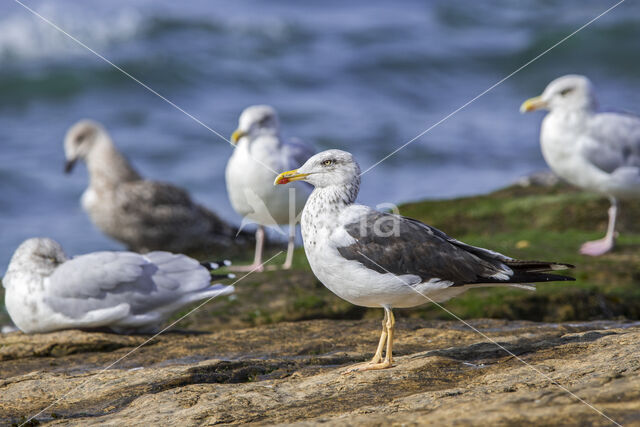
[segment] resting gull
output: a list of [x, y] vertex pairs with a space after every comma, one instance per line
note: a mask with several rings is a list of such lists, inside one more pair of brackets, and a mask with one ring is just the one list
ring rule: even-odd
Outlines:
[[223, 278], [229, 275], [213, 275], [209, 272], [219, 267], [222, 263], [201, 263], [187, 256], [165, 252], [151, 252], [145, 255], [129, 252], [96, 252], [68, 259], [59, 243], [47, 238], [32, 238], [23, 242], [14, 253], [2, 284], [6, 288], [5, 301], [8, 312], [16, 326], [25, 333], [39, 333], [65, 329], [109, 329], [117, 333], [136, 332], [153, 332], [174, 312], [196, 301], [232, 293], [234, 287], [211, 283], [212, 278]]
[[185, 252], [195, 250], [208, 250], [233, 249], [235, 245], [248, 244], [247, 237], [243, 234], [236, 239], [237, 230], [223, 221], [215, 214], [193, 201], [186, 191], [170, 184], [143, 179], [117, 149], [103, 127], [95, 121], [81, 120], [68, 130], [64, 144], [66, 160], [65, 170], [68, 174], [78, 160], [85, 160], [89, 173], [89, 185], [82, 197], [82, 206], [96, 226], [109, 236], [123, 243], [131, 250], [144, 253], [153, 250], [167, 250], [177, 252]]
[[295, 235], [295, 224], [307, 198], [311, 191], [309, 184], [299, 183], [290, 189], [274, 187], [271, 183], [279, 171], [290, 169], [302, 163], [316, 152], [311, 146], [298, 140], [285, 140], [280, 136], [278, 115], [274, 109], [267, 105], [254, 105], [245, 109], [240, 116], [238, 129], [234, 132], [231, 139], [236, 146], [226, 168], [226, 183], [230, 202], [237, 213], [243, 216], [243, 222], [250, 221], [257, 223], [255, 256], [252, 265], [233, 268], [237, 270], [262, 270], [262, 257], [264, 242], [264, 226], [289, 225], [287, 256], [282, 268], [289, 269], [292, 263]]
[[[339, 150], [328, 150], [313, 156], [299, 169], [281, 173], [276, 179], [275, 184], [284, 184], [295, 181], [307, 181], [315, 187], [303, 210], [301, 224], [305, 251], [313, 272], [324, 285], [337, 295], [355, 305], [384, 308], [385, 313], [379, 345], [371, 362], [356, 367], [355, 370], [381, 369], [392, 367], [392, 346], [394, 326], [393, 307], [412, 307], [431, 301], [442, 302], [459, 295], [470, 288], [493, 286], [534, 287], [523, 283], [574, 280], [570, 277], [543, 273], [550, 270], [563, 270], [573, 266], [558, 263], [517, 260], [489, 250], [465, 244], [432, 227], [412, 219], [378, 211], [366, 206], [355, 204], [360, 182], [360, 169], [350, 153]], [[386, 344], [386, 355], [381, 358]]]
[[602, 255], [614, 248], [616, 234], [615, 227], [619, 199], [640, 198], [640, 117], [628, 113], [618, 112], [598, 112], [596, 99], [592, 84], [587, 77], [577, 75], [566, 75], [551, 82], [540, 96], [529, 99], [522, 104], [521, 113], [542, 109], [549, 110], [542, 123], [540, 139], [543, 156], [552, 170], [561, 177], [576, 186], [608, 196], [611, 202], [607, 232], [603, 239], [584, 243], [579, 251], [583, 254], [594, 256]]

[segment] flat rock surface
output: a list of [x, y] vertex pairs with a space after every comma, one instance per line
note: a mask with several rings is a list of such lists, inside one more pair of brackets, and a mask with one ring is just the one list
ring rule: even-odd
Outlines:
[[[379, 321], [367, 320], [314, 320], [204, 333], [182, 331], [165, 333], [149, 341], [150, 336], [129, 336], [73, 331], [27, 336], [18, 332], [0, 335], [0, 424], [20, 424], [37, 414], [36, 421], [55, 425], [80, 424], [136, 425], [173, 424], [187, 425], [251, 423], [274, 424], [385, 425], [389, 424], [500, 425], [612, 425], [612, 420], [624, 425], [640, 425], [640, 323], [607, 321], [557, 324], [495, 320], [469, 321], [481, 334], [456, 321], [401, 319], [397, 323], [395, 367], [388, 370], [348, 373], [348, 366], [368, 359], [377, 345]], [[511, 355], [491, 341], [501, 344]]]

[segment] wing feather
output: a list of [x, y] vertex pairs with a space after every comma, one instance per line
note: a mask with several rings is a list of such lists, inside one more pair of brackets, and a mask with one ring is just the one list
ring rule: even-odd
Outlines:
[[471, 246], [450, 237], [441, 231], [413, 219], [381, 212], [369, 209], [367, 213], [358, 220], [345, 224], [344, 229], [356, 242], [337, 246], [339, 253], [347, 259], [358, 261], [366, 267], [383, 274], [390, 272], [396, 275], [417, 275], [424, 281], [435, 280], [451, 282], [455, 286], [484, 283], [510, 283], [533, 282], [556, 280], [572, 280], [570, 277], [540, 273], [544, 271], [565, 269], [573, 267], [566, 264], [532, 261], [520, 261], [487, 249]]
[[580, 141], [581, 152], [593, 164], [605, 172], [612, 173], [620, 167], [640, 167], [640, 117], [627, 113], [602, 112], [594, 116], [587, 131]]

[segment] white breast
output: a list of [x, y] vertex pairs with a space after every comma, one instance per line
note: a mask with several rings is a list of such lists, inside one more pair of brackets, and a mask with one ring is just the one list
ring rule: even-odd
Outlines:
[[273, 182], [278, 173], [284, 171], [283, 166], [276, 147], [269, 143], [262, 144], [259, 140], [251, 143], [257, 145], [250, 150], [249, 142], [244, 138], [236, 148], [226, 167], [226, 184], [231, 204], [238, 214], [262, 225], [288, 224], [290, 219], [290, 210], [295, 211], [294, 218], [301, 211], [310, 191], [304, 184], [300, 183], [284, 186], [274, 186]]
[[46, 280], [35, 274], [13, 272], [11, 279], [11, 283], [8, 287], [5, 296], [5, 302], [7, 310], [12, 320], [19, 329], [27, 333], [41, 333], [69, 327], [69, 319], [59, 313], [53, 311], [46, 302]]
[[574, 185], [594, 191], [605, 192], [611, 176], [595, 166], [585, 158], [581, 149], [581, 144], [585, 137], [580, 130], [585, 128], [583, 122], [585, 118], [578, 116], [573, 116], [569, 114], [559, 114], [549, 113], [543, 121], [540, 138], [542, 154], [550, 168], [559, 176]]
[[90, 211], [98, 202], [98, 198], [96, 193], [93, 188], [90, 187], [86, 189], [81, 198], [81, 205], [85, 211]]

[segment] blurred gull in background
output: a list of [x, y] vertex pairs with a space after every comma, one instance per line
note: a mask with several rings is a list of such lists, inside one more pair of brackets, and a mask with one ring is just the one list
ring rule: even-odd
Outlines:
[[223, 221], [214, 213], [194, 202], [186, 191], [170, 184], [143, 179], [116, 148], [104, 128], [94, 121], [84, 120], [77, 123], [68, 130], [64, 144], [65, 154], [67, 161], [65, 171], [70, 172], [77, 160], [85, 160], [89, 173], [89, 186], [82, 196], [82, 206], [96, 226], [109, 236], [125, 244], [129, 249], [140, 252], [163, 250], [182, 252], [193, 250], [226, 250], [237, 244], [246, 244], [248, 239], [244, 235], [236, 236], [237, 230]]
[[615, 226], [618, 209], [617, 199], [632, 198], [640, 198], [640, 117], [625, 112], [599, 112], [593, 87], [588, 78], [578, 75], [566, 75], [551, 82], [540, 96], [529, 99], [522, 104], [521, 111], [526, 112], [542, 109], [550, 110], [543, 120], [540, 139], [543, 156], [554, 172], [574, 185], [606, 195], [610, 198], [609, 221], [605, 237], [599, 240], [584, 243], [579, 251], [583, 254], [593, 256], [601, 255], [613, 249], [616, 236]]
[[226, 183], [230, 202], [237, 213], [243, 216], [243, 222], [252, 221], [257, 223], [255, 256], [252, 265], [233, 268], [237, 270], [262, 270], [262, 255], [264, 243], [264, 226], [289, 225], [288, 249], [283, 269], [289, 269], [292, 263], [297, 217], [304, 206], [306, 200], [312, 189], [307, 183], [299, 183], [292, 188], [274, 187], [272, 183], [278, 171], [290, 169], [302, 163], [315, 153], [314, 148], [298, 140], [285, 140], [280, 136], [278, 115], [272, 107], [265, 105], [255, 105], [245, 109], [240, 116], [238, 129], [232, 134], [232, 142], [237, 145], [226, 167]]
[[25, 333], [37, 333], [65, 329], [87, 329], [106, 328], [119, 333], [156, 331], [164, 320], [174, 312], [196, 301], [221, 295], [227, 295], [234, 291], [233, 286], [211, 285], [211, 271], [221, 264], [201, 264], [192, 258], [167, 252], [153, 252], [143, 255], [131, 252], [96, 252], [68, 259], [59, 243], [47, 238], [31, 238], [22, 243], [15, 252], [3, 281], [7, 309], [15, 325]]

